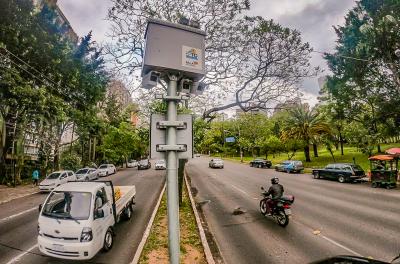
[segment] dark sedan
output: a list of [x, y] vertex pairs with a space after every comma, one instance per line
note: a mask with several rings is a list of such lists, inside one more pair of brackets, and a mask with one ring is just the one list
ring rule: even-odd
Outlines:
[[250, 162], [250, 167], [265, 168], [271, 168], [272, 164], [272, 162], [271, 161], [260, 158], [258, 158], [254, 159], [254, 160]]
[[365, 177], [365, 173], [363, 169], [359, 165], [355, 164], [347, 163], [337, 163], [328, 165], [323, 169], [314, 169], [312, 172], [314, 178], [317, 179], [323, 178], [336, 180], [342, 183], [349, 182], [353, 182], [361, 178]]

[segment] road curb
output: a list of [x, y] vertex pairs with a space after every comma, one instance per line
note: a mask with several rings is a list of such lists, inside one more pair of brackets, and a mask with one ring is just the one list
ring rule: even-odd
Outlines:
[[199, 231], [201, 242], [203, 246], [205, 255], [206, 256], [206, 260], [208, 264], [215, 264], [215, 261], [212, 255], [204, 230], [197, 211], [196, 207], [187, 178], [186, 171], [184, 171], [184, 177], [185, 183], [187, 190], [191, 203], [192, 209], [194, 213], [196, 221], [197, 226]]
[[27, 196], [29, 196], [35, 194], [40, 193], [40, 191], [36, 191], [34, 192], [26, 193], [20, 196], [14, 197], [6, 200], [0, 201], [0, 205], [6, 203], [7, 203], [14, 200], [26, 197]]
[[131, 264], [137, 264], [139, 260], [145, 245], [150, 234], [151, 228], [155, 219], [155, 217], [157, 213], [163, 196], [166, 188], [166, 184], [165, 182], [161, 192], [156, 205], [154, 209], [148, 224], [146, 228], [140, 243], [132, 261]]

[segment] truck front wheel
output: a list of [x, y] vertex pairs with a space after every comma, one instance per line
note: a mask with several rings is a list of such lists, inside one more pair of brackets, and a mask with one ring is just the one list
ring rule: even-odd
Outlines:
[[111, 227], [109, 227], [105, 235], [104, 240], [103, 250], [106, 252], [110, 250], [112, 248], [113, 244], [113, 233]]

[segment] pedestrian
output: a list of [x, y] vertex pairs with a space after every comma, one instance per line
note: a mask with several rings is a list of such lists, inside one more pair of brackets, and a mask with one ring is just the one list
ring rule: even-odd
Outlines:
[[38, 186], [39, 174], [39, 172], [37, 168], [36, 167], [32, 173], [32, 177], [33, 183], [34, 186]]

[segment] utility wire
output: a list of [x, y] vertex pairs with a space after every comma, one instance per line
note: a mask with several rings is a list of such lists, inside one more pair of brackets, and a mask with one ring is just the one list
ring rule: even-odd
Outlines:
[[50, 79], [41, 72], [37, 70], [37, 69], [33, 67], [13, 53], [6, 48], [4, 47], [0, 47], [0, 48], [4, 50], [9, 54], [24, 64], [28, 67], [33, 70], [37, 73], [43, 78], [57, 86], [59, 85], [54, 81]]
[[[13, 64], [27, 73], [36, 79], [43, 83], [48, 84], [47, 82], [46, 82], [41, 78], [29, 71], [19, 64], [12, 60], [7, 56], [1, 53], [0, 54], [1, 56], [7, 59]], [[50, 86], [54, 88], [51, 84]]]
[[[312, 52], [321, 54], [325, 55], [329, 55], [343, 58], [355, 60], [365, 62], [372, 63], [376, 61], [360, 58], [359, 58], [348, 56], [336, 54], [314, 50]], [[396, 63], [386, 62], [386, 64], [399, 65]]]

